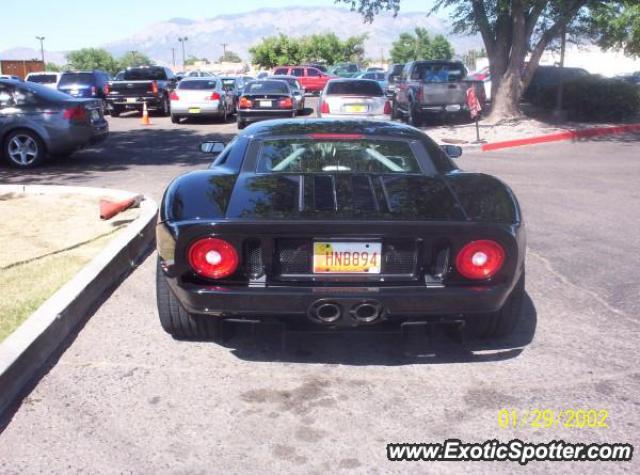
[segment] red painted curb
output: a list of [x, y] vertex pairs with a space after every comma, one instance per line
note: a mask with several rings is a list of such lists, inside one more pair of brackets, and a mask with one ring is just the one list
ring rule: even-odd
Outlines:
[[571, 130], [550, 134], [506, 141], [488, 143], [482, 145], [482, 151], [488, 151], [506, 148], [557, 141], [570, 140], [617, 134], [628, 132], [640, 132], [640, 124], [628, 124], [626, 125], [607, 127], [597, 127]]

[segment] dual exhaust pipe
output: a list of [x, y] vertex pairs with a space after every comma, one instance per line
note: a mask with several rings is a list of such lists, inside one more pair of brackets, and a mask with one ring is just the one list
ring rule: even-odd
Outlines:
[[[343, 307], [338, 303], [331, 301], [318, 301], [311, 306], [309, 311], [309, 315], [313, 320], [318, 321], [324, 324], [336, 324], [344, 315]], [[352, 319], [359, 323], [371, 323], [381, 317], [382, 313], [382, 306], [379, 302], [373, 301], [364, 301], [352, 305], [348, 313]]]

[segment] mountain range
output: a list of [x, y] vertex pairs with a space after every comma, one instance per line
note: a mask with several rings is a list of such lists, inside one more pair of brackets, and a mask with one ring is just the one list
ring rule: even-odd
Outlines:
[[[116, 56], [135, 50], [142, 52], [158, 62], [170, 65], [173, 61], [171, 48], [175, 48], [176, 64], [181, 65], [182, 53], [178, 37], [188, 37], [185, 47], [187, 57], [191, 55], [215, 60], [222, 55], [222, 43], [227, 43], [227, 49], [236, 52], [245, 60], [250, 60], [249, 48], [265, 37], [282, 33], [289, 36], [296, 37], [317, 33], [333, 32], [342, 39], [364, 33], [369, 34], [365, 44], [366, 56], [375, 59], [387, 57], [392, 43], [402, 32], [411, 31], [416, 27], [425, 27], [432, 35], [444, 34], [454, 46], [456, 54], [460, 55], [473, 48], [479, 48], [482, 44], [478, 36], [457, 36], [449, 34], [447, 22], [435, 16], [429, 16], [424, 12], [400, 12], [397, 17], [387, 14], [378, 15], [372, 24], [363, 23], [361, 15], [344, 8], [334, 7], [299, 7], [290, 8], [265, 8], [246, 13], [218, 16], [207, 19], [195, 20], [183, 18], [174, 18], [150, 25], [132, 36], [103, 45], [79, 44], [78, 48], [93, 46], [103, 47]], [[38, 49], [19, 47], [0, 52], [0, 59], [28, 59], [41, 57]], [[47, 61], [64, 64], [64, 51], [45, 51]]]

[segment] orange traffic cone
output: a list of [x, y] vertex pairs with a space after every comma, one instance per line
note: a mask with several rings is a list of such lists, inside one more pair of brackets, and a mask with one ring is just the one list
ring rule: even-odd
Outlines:
[[135, 207], [139, 205], [143, 198], [143, 195], [136, 195], [131, 198], [116, 202], [111, 200], [103, 199], [100, 200], [100, 217], [102, 220], [106, 220], [110, 219], [119, 213], [131, 207]]
[[143, 110], [141, 122], [142, 125], [152, 125], [150, 120], [148, 110], [146, 101], [145, 103], [144, 101]]

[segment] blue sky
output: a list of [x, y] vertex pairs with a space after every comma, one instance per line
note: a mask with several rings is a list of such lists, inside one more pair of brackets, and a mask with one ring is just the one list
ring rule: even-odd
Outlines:
[[[129, 36], [152, 23], [176, 17], [195, 19], [210, 18], [218, 15], [246, 12], [265, 7], [283, 7], [291, 5], [329, 6], [334, 4], [333, 0], [142, 0], [107, 0], [98, 2], [87, 0], [3, 0], [0, 5], [1, 18], [0, 50], [18, 46], [39, 48], [39, 43], [34, 36], [45, 36], [45, 49], [54, 51], [74, 49], [87, 46], [97, 46]], [[402, 11], [427, 11], [431, 4], [432, 0], [402, 0]]]

